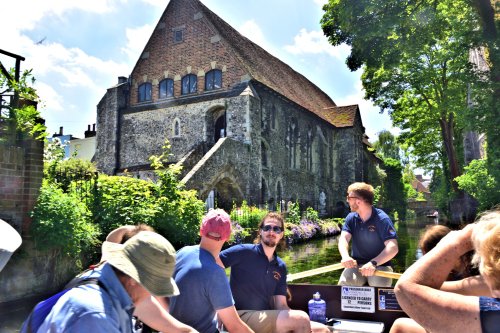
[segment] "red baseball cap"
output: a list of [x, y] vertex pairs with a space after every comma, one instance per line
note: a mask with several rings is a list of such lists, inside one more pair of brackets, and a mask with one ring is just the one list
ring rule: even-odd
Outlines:
[[202, 224], [200, 228], [200, 236], [209, 238], [218, 241], [226, 241], [230, 238], [231, 232], [231, 223], [229, 215], [222, 209], [211, 209], [205, 216], [202, 221]]

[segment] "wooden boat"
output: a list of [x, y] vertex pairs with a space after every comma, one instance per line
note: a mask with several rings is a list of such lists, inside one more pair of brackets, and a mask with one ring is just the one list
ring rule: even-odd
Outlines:
[[[368, 330], [361, 330], [356, 328], [346, 330], [333, 327], [333, 332], [388, 332], [397, 318], [404, 317], [408, 317], [405, 312], [401, 310], [397, 301], [392, 287], [385, 288], [371, 287], [352, 287], [332, 285], [296, 284], [288, 284], [291, 295], [291, 299], [289, 304], [292, 309], [298, 309], [308, 312], [308, 302], [312, 297], [315, 292], [319, 292], [322, 298], [326, 303], [326, 317], [349, 321], [367, 321], [375, 324], [366, 326]], [[382, 329], [380, 324], [375, 323], [383, 323], [383, 331], [379, 330], [371, 330], [374, 326]]]

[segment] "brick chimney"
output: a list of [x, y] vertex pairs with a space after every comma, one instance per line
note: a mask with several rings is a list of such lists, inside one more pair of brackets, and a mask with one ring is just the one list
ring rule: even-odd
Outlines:
[[87, 131], [84, 132], [84, 137], [87, 138], [96, 136], [96, 128], [95, 130], [96, 124], [93, 124], [92, 129], [91, 131], [91, 125], [88, 125], [88, 127]]

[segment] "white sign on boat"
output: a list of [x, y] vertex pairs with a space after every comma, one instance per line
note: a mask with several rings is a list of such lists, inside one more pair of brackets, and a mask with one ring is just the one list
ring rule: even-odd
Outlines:
[[364, 287], [346, 286], [342, 286], [341, 293], [341, 307], [342, 311], [362, 312], [373, 313], [375, 312], [375, 287]]

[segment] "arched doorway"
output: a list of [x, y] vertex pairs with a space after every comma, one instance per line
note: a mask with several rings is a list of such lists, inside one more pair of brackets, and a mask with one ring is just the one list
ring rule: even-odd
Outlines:
[[217, 118], [214, 125], [214, 143], [215, 143], [221, 138], [222, 138], [226, 136], [226, 121], [225, 112]]

